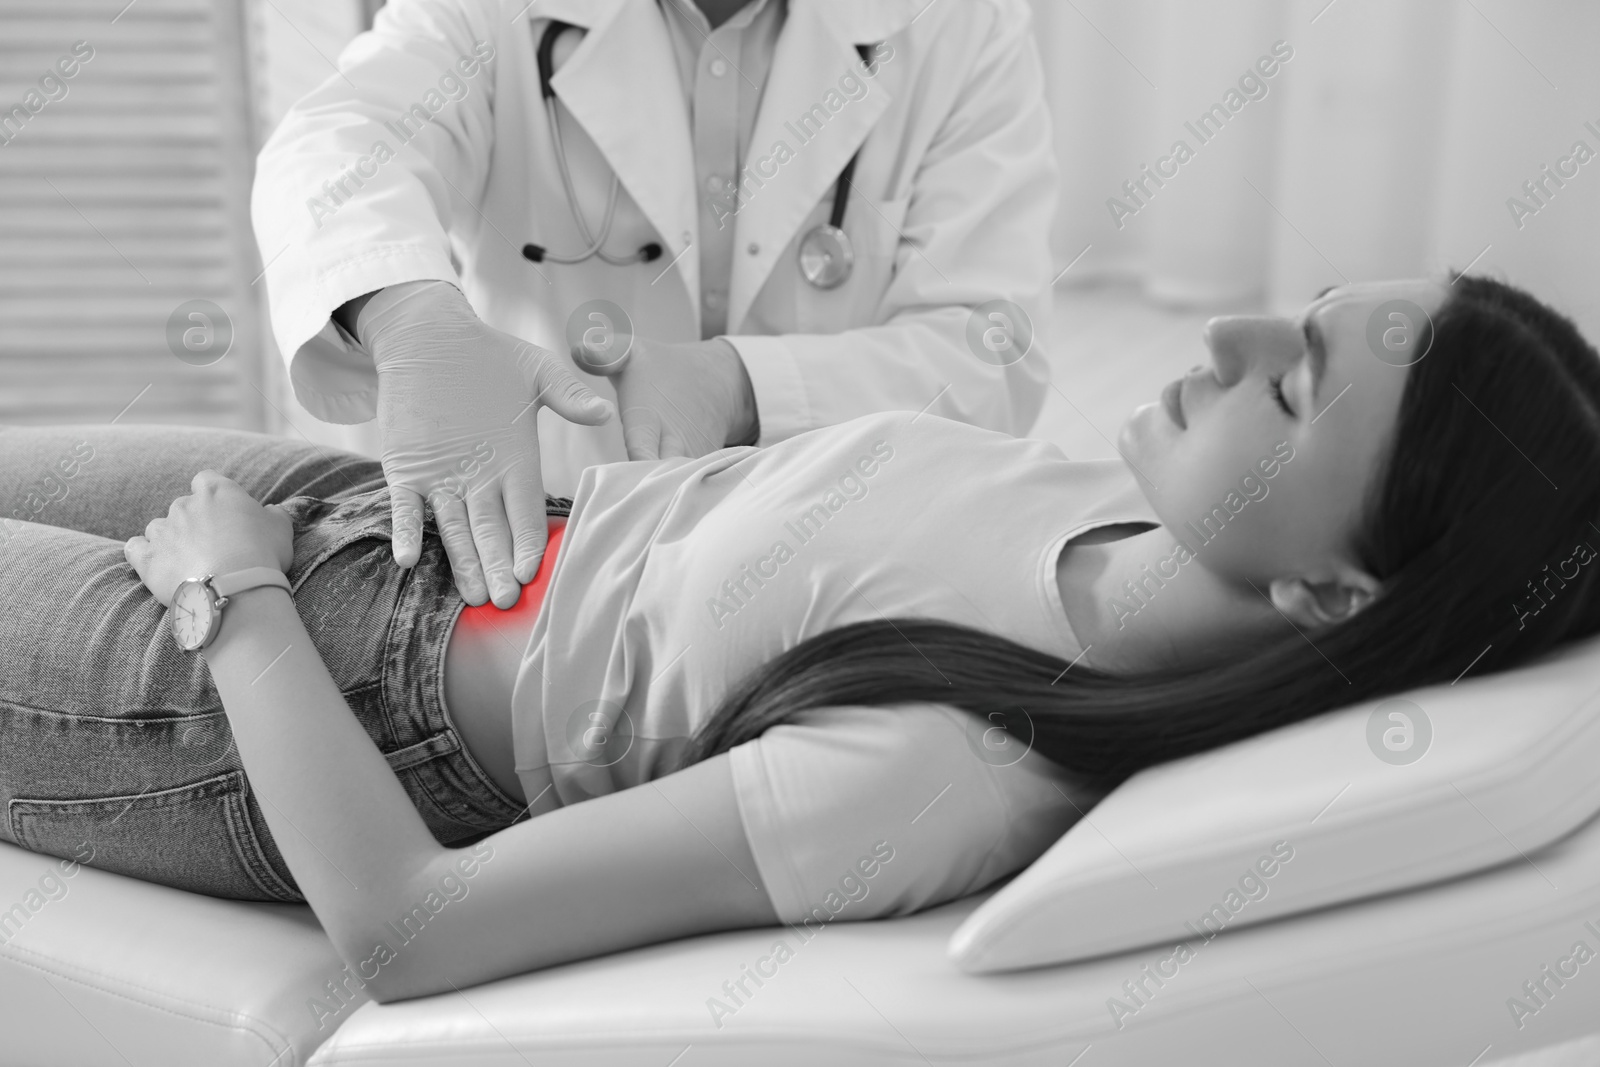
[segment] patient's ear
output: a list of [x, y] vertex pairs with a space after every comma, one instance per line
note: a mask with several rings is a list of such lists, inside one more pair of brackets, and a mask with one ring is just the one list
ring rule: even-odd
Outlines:
[[1304, 575], [1274, 579], [1270, 585], [1270, 600], [1294, 625], [1303, 629], [1317, 629], [1352, 618], [1376, 599], [1381, 589], [1381, 583], [1365, 571], [1355, 567], [1340, 564], [1331, 575]]

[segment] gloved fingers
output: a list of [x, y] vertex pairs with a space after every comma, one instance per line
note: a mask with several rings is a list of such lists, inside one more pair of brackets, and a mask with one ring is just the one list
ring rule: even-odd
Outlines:
[[466, 502], [459, 495], [436, 489], [429, 497], [438, 530], [451, 566], [458, 592], [467, 603], [476, 606], [488, 601], [488, 592], [475, 543]]
[[391, 506], [391, 547], [396, 564], [402, 568], [410, 568], [419, 561], [424, 517], [424, 501], [418, 493], [406, 487], [390, 484], [389, 491]]
[[[709, 431], [697, 423], [667, 391], [655, 385], [654, 390], [658, 403], [667, 405], [659, 410], [672, 410], [678, 417], [675, 423], [663, 423], [663, 438], [660, 451], [661, 458], [673, 456], [696, 457], [723, 447], [723, 441], [713, 439]], [[668, 437], [672, 437], [672, 444], [669, 451]]]
[[686, 441], [684, 435], [671, 428], [664, 428], [661, 437], [658, 452], [659, 458], [668, 458], [679, 457], [692, 458], [700, 453], [691, 448]]
[[542, 484], [538, 478], [527, 476], [528, 472], [520, 468], [512, 468], [504, 477], [502, 491], [506, 515], [510, 525], [512, 541], [513, 574], [519, 584], [530, 582], [536, 575], [547, 546], [548, 522]]
[[531, 376], [527, 383], [537, 400], [571, 422], [587, 425], [601, 425], [611, 418], [615, 410], [613, 404], [590, 389], [575, 377], [557, 357], [547, 352], [544, 357], [532, 362]]
[[468, 495], [467, 507], [472, 537], [486, 581], [490, 599], [501, 610], [507, 609], [515, 604], [521, 593], [521, 586], [514, 576], [512, 536], [498, 483], [490, 483]]
[[661, 427], [659, 416], [653, 409], [646, 407], [634, 407], [623, 410], [622, 417], [625, 447], [629, 460], [653, 460], [659, 458]]

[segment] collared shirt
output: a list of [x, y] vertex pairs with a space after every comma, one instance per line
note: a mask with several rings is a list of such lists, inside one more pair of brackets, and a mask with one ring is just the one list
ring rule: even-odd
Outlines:
[[693, 0], [660, 0], [680, 75], [690, 121], [699, 209], [699, 245], [702, 339], [726, 333], [729, 289], [736, 250], [733, 210], [737, 176], [748, 149], [764, 87], [787, 12], [787, 0], [752, 0], [715, 30]]

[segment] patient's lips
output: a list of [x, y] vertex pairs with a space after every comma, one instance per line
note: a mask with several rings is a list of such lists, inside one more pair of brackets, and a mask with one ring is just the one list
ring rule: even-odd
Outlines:
[[1183, 379], [1176, 379], [1167, 385], [1162, 392], [1161, 397], [1162, 406], [1172, 421], [1181, 429], [1187, 429], [1187, 422], [1183, 411], [1181, 394]]

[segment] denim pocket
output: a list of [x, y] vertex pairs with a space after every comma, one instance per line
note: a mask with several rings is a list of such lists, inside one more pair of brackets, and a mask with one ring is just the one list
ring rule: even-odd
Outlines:
[[241, 771], [233, 770], [189, 785], [126, 796], [60, 800], [13, 798], [7, 808], [12, 839], [31, 851], [78, 860], [96, 868], [214, 896], [244, 900], [301, 901], [301, 895], [269, 864], [247, 802], [245, 777]]
[[281, 505], [294, 525], [294, 559], [287, 574], [297, 591], [301, 581], [335, 554], [356, 541], [375, 537], [387, 543], [391, 538], [390, 503], [387, 488], [382, 488], [336, 501], [304, 496], [290, 498]]

